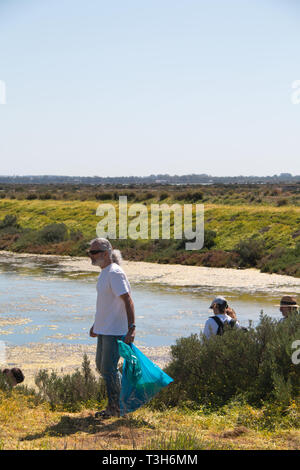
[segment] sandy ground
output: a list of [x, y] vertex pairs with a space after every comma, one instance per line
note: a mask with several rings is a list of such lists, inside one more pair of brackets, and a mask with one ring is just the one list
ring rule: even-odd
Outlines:
[[[300, 294], [300, 279], [281, 275], [262, 273], [255, 269], [236, 270], [234, 269], [158, 264], [153, 263], [124, 261], [122, 265], [131, 283], [154, 284], [163, 286], [182, 287], [199, 287], [226, 291], [237, 290], [247, 292], [269, 292], [281, 294]], [[87, 354], [91, 362], [91, 366], [95, 369], [95, 354], [96, 346], [84, 345], [68, 345], [52, 343], [44, 343], [42, 344], [31, 344], [24, 346], [16, 346], [8, 348], [6, 352], [7, 365], [11, 367], [21, 366], [24, 371], [26, 378], [25, 384], [34, 385], [34, 375], [38, 369], [45, 368], [49, 370], [54, 370], [59, 373], [69, 373], [81, 366], [83, 354]], [[14, 254], [7, 252], [0, 252], [1, 258], [7, 263], [13, 261], [21, 264], [25, 258], [27, 262], [40, 260], [44, 262], [55, 263], [55, 269], [75, 277], [88, 273], [99, 272], [99, 268], [92, 266], [89, 259], [46, 255]], [[161, 367], [165, 366], [169, 360], [169, 347], [150, 348], [142, 347], [140, 349], [154, 362]]]

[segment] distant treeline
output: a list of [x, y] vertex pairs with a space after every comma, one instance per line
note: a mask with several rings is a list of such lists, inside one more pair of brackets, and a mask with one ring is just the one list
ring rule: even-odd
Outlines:
[[0, 183], [29, 184], [63, 184], [67, 183], [72, 184], [118, 184], [122, 185], [137, 184], [250, 184], [287, 182], [300, 183], [300, 175], [293, 175], [289, 173], [281, 173], [280, 175], [266, 176], [226, 176], [218, 177], [205, 174], [172, 175], [166, 174], [161, 174], [146, 176], [145, 177], [139, 176], [105, 177], [97, 176], [90, 177], [80, 176], [35, 175], [17, 176], [0, 176]]
[[0, 183], [0, 200], [8, 199], [25, 200], [52, 200], [109, 201], [118, 201], [120, 196], [127, 196], [128, 202], [144, 202], [151, 203], [155, 202], [174, 203], [197, 203], [231, 205], [269, 205], [278, 207], [283, 206], [300, 206], [300, 183], [292, 183], [240, 184], [209, 184], [205, 185], [197, 184], [185, 184], [177, 185], [152, 183], [154, 184], [130, 184], [126, 185], [116, 184], [91, 184], [51, 183], [46, 184], [38, 183]]

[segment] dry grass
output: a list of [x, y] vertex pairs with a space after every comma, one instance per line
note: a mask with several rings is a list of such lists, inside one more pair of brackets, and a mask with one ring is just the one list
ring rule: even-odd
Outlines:
[[106, 420], [95, 420], [94, 415], [95, 410], [85, 410], [79, 413], [71, 413], [51, 411], [47, 405], [34, 405], [32, 398], [23, 396], [15, 390], [11, 395], [7, 396], [0, 392], [0, 450], [59, 450], [64, 449], [75, 450], [168, 449], [193, 449], [288, 449], [295, 450], [300, 448], [300, 431], [295, 429], [284, 431], [270, 432], [254, 430], [244, 426], [238, 426], [236, 420], [237, 416], [236, 412], [227, 415], [223, 415], [215, 413], [205, 414], [198, 411], [193, 413], [180, 410], [168, 410], [164, 412], [153, 411], [145, 407], [126, 417]]

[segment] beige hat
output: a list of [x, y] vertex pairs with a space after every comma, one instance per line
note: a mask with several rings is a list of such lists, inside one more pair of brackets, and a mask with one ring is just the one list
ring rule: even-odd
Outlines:
[[292, 296], [286, 295], [288, 296], [283, 296], [280, 301], [280, 304], [275, 306], [284, 307], [294, 307], [299, 308], [299, 305], [297, 305], [297, 301], [296, 296]]

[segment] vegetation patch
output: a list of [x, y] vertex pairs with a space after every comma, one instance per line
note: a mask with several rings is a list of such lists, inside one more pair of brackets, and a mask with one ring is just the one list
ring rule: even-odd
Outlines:
[[[284, 186], [273, 188], [266, 186], [235, 186], [229, 187], [225, 185], [196, 188], [192, 187], [181, 188], [168, 187], [163, 192], [160, 186], [147, 189], [135, 187], [127, 189], [116, 187], [100, 188], [88, 186], [77, 186], [59, 185], [49, 188], [31, 187], [22, 184], [19, 188], [11, 186], [9, 196], [0, 200], [0, 249], [21, 252], [78, 256], [85, 256], [88, 242], [96, 236], [96, 227], [100, 219], [95, 213], [100, 202], [111, 203], [117, 211], [119, 196], [127, 196], [128, 203], [139, 202], [146, 205], [150, 214], [151, 204], [185, 204], [204, 203], [205, 215], [204, 247], [199, 251], [186, 251], [185, 243], [192, 240], [176, 240], [150, 239], [142, 240], [111, 240], [114, 246], [122, 250], [125, 259], [164, 263], [239, 268], [255, 267], [264, 272], [273, 272], [300, 277], [299, 243], [300, 209], [299, 204], [294, 203], [300, 189], [300, 184], [290, 189]], [[276, 198], [283, 194], [288, 204], [278, 204]], [[56, 198], [44, 198], [45, 193], [53, 195], [54, 190]], [[171, 216], [171, 235], [173, 232], [174, 218]], [[256, 201], [258, 194], [261, 199], [261, 204]], [[250, 201], [250, 193], [254, 200]], [[117, 235], [119, 230], [117, 219]]]
[[233, 337], [233, 330], [226, 331], [223, 336], [206, 342], [195, 335], [187, 338], [180, 338], [172, 348], [173, 359], [166, 370], [176, 379], [148, 404], [122, 418], [112, 418], [104, 422], [94, 418], [95, 411], [106, 406], [106, 398], [102, 380], [93, 376], [87, 358], [83, 357], [82, 367], [73, 374], [58, 376], [55, 372], [39, 371], [36, 376], [37, 389], [31, 390], [21, 384], [10, 390], [0, 374], [0, 450], [25, 449], [51, 450], [102, 449], [187, 450], [240, 449], [299, 449], [300, 437], [299, 366], [291, 364], [290, 351], [290, 342], [299, 332], [299, 315], [279, 324], [266, 317], [262, 317], [260, 326]]
[[[300, 405], [299, 399], [300, 381], [300, 365], [292, 362], [293, 349], [292, 345], [300, 336], [300, 315], [297, 313], [282, 321], [275, 320], [262, 314], [258, 325], [254, 329], [250, 324], [247, 331], [240, 329], [228, 329], [223, 336], [216, 336], [207, 340], [203, 334], [178, 339], [175, 345], [171, 347], [171, 353], [172, 359], [165, 372], [175, 380], [166, 390], [162, 390], [158, 397], [152, 403], [157, 406], [187, 406], [192, 408], [203, 407], [210, 409], [217, 409], [235, 400], [241, 400], [250, 406], [263, 407], [270, 411], [275, 403], [278, 410], [282, 412], [282, 423], [294, 420], [293, 409], [289, 408], [290, 404], [296, 402]], [[257, 421], [263, 424], [266, 414]]]

